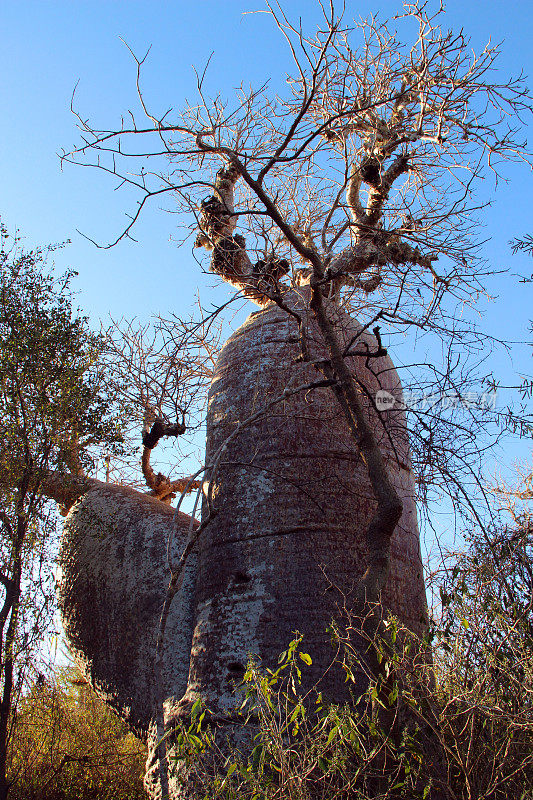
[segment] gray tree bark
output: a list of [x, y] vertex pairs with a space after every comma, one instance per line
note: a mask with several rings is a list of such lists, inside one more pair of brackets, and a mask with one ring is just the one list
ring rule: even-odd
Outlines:
[[[167, 561], [167, 545], [171, 537], [170, 553], [173, 558], [178, 558], [186, 540], [190, 518], [181, 512], [175, 520], [174, 510], [161, 501], [128, 488], [95, 482], [72, 508], [65, 523], [59, 560], [58, 598], [63, 623], [70, 648], [94, 689], [123, 718], [137, 735], [146, 740], [157, 696], [153, 672], [154, 653], [162, 607], [170, 577]], [[196, 557], [194, 553], [187, 563], [182, 584], [169, 615], [163, 662], [163, 696], [176, 702], [183, 694], [187, 684], [192, 628], [192, 595], [196, 573]]]
[[[192, 705], [200, 696], [210, 709], [221, 739], [242, 740], [235, 691], [251, 654], [271, 668], [298, 629], [314, 662], [304, 673], [304, 689], [316, 685], [326, 698], [339, 703], [364, 690], [368, 681], [362, 670], [350, 688], [340, 667], [332, 663], [335, 655], [328, 629], [333, 619], [341, 624], [359, 611], [360, 588], [369, 563], [367, 532], [376, 510], [376, 499], [363, 456], [330, 387], [290, 395], [233, 436], [215, 472], [210, 475], [214, 516], [197, 542], [198, 560], [189, 560], [167, 624], [163, 674], [166, 730], [188, 717]], [[166, 564], [166, 541], [173, 528], [173, 510], [157, 500], [127, 489], [103, 484], [90, 488], [71, 511], [65, 526], [61, 555], [60, 602], [68, 640], [96, 690], [144, 737], [156, 715], [153, 664], [158, 625], [170, 573]], [[302, 317], [309, 362], [300, 360], [301, 332], [294, 317], [274, 304], [252, 314], [222, 349], [210, 393], [207, 423], [207, 466], [240, 424], [291, 387], [317, 382], [319, 365], [329, 358], [322, 334], [308, 305], [309, 293], [295, 291], [285, 300]], [[380, 600], [413, 632], [422, 635], [428, 623], [405, 414], [400, 403], [378, 415], [373, 401], [380, 389], [400, 402], [401, 384], [389, 356], [370, 359], [355, 354], [345, 361], [361, 390], [361, 402], [383, 456], [388, 477], [404, 508], [390, 544], [390, 571]], [[341, 346], [355, 352], [377, 352], [377, 341], [342, 311], [332, 306], [327, 308]], [[146, 786], [153, 799], [161, 796], [156, 748], [157, 737], [151, 728]], [[174, 527], [172, 550], [176, 561], [187, 537], [189, 518], [181, 514]], [[181, 766], [171, 759], [169, 787], [171, 798], [184, 797]], [[368, 646], [361, 637], [361, 653]], [[204, 502], [204, 519], [210, 511]]]

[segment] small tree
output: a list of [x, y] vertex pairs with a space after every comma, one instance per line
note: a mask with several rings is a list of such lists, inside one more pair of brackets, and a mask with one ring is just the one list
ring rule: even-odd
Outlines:
[[80, 477], [91, 461], [91, 449], [105, 441], [111, 446], [119, 441], [117, 425], [111, 414], [111, 404], [103, 389], [97, 363], [102, 346], [102, 338], [90, 332], [86, 319], [73, 310], [69, 289], [72, 272], [56, 278], [45, 266], [45, 257], [50, 248], [23, 252], [18, 238], [11, 240], [3, 225], [0, 229], [0, 436], [1, 492], [0, 579], [4, 594], [0, 615], [0, 798], [7, 798], [10, 783], [6, 776], [6, 764], [14, 719], [12, 712], [20, 695], [35, 647], [50, 622], [51, 600], [50, 546], [55, 529], [55, 515], [45, 499], [45, 487], [67, 473]]

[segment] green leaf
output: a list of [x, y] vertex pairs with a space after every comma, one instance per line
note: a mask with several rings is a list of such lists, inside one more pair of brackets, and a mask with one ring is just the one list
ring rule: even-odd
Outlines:
[[253, 749], [252, 754], [252, 763], [254, 770], [258, 769], [264, 749], [264, 745], [260, 744]]
[[327, 739], [326, 746], [328, 746], [331, 742], [338, 732], [338, 727], [334, 727], [330, 732]]
[[294, 722], [295, 720], [299, 716], [304, 716], [304, 709], [303, 707], [299, 702], [295, 707], [289, 719], [289, 722]]
[[396, 701], [398, 697], [398, 687], [394, 687], [392, 691], [389, 693], [388, 698], [388, 702], [391, 707]]
[[191, 717], [193, 720], [197, 717], [201, 710], [202, 706], [202, 701], [203, 700], [200, 699], [196, 700], [191, 710]]
[[312, 659], [310, 655], [306, 653], [300, 652], [299, 654], [300, 658], [303, 662], [309, 666], [312, 664]]

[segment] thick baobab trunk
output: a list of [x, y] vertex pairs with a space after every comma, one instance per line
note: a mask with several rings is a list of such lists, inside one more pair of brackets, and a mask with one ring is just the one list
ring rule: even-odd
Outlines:
[[[271, 667], [298, 629], [313, 660], [305, 675], [305, 687], [317, 684], [326, 698], [340, 703], [367, 686], [362, 672], [350, 688], [340, 667], [331, 665], [335, 655], [328, 630], [333, 618], [342, 624], [357, 608], [358, 587], [367, 566], [366, 532], [376, 506], [366, 467], [329, 386], [295, 393], [291, 391], [323, 377], [312, 364], [300, 360], [300, 333], [294, 317], [274, 304], [252, 315], [225, 345], [219, 359], [209, 398], [206, 462], [209, 468], [219, 453], [216, 470], [208, 474], [215, 513], [197, 542], [198, 561], [188, 560], [181, 588], [173, 602], [166, 631], [163, 683], [167, 727], [188, 716], [193, 702], [200, 697], [207, 703], [222, 734], [229, 733], [231, 742], [245, 741], [247, 735], [233, 715], [236, 703], [235, 687], [241, 679], [249, 656], [254, 655]], [[157, 630], [169, 574], [166, 562], [166, 543], [172, 528], [173, 510], [157, 500], [124, 488], [100, 485], [88, 490], [69, 515], [62, 544], [60, 598], [67, 637], [96, 689], [143, 736], [156, 715], [153, 670]], [[328, 304], [328, 312], [342, 345], [357, 354], [347, 358], [351, 373], [356, 377], [367, 413], [381, 447], [391, 482], [403, 503], [403, 514], [392, 539], [390, 573], [381, 601], [413, 632], [421, 634], [428, 623], [405, 414], [398, 405], [378, 414], [373, 406], [378, 392], [397, 400], [402, 396], [399, 379], [388, 356], [369, 358], [359, 354], [376, 352], [376, 340], [343, 312]], [[328, 358], [313, 316], [307, 309], [308, 291], [294, 292], [283, 299], [302, 317], [310, 362]], [[195, 796], [194, 781], [188, 786], [187, 768], [170, 755], [169, 785], [171, 798]], [[157, 738], [152, 726], [146, 785], [152, 798], [161, 796]], [[180, 514], [171, 547], [175, 560], [184, 546], [189, 520]], [[285, 400], [274, 403], [286, 391]]]
[[[272, 407], [265, 416], [242, 429], [225, 451], [213, 481], [213, 506], [218, 512], [199, 540], [199, 559], [190, 675], [187, 693], [173, 714], [184, 717], [199, 695], [220, 720], [230, 718], [236, 702], [234, 687], [243, 675], [249, 655], [257, 655], [266, 666], [274, 666], [296, 630], [304, 634], [304, 648], [314, 660], [306, 675], [306, 686], [317, 684], [326, 697], [337, 702], [349, 698], [345, 676], [339, 667], [329, 668], [335, 654], [327, 631], [333, 618], [342, 622], [353, 608], [358, 585], [366, 567], [365, 532], [376, 506], [365, 465], [330, 388], [321, 388], [295, 395]], [[299, 335], [296, 320], [274, 304], [252, 315], [225, 345], [219, 359], [210, 394], [207, 427], [207, 465], [237, 425], [255, 413], [285, 389], [321, 378], [313, 365], [299, 361]], [[403, 514], [392, 539], [390, 576], [381, 600], [410, 630], [421, 634], [428, 622], [405, 415], [398, 406], [378, 416], [370, 401], [380, 389], [399, 399], [402, 388], [389, 356], [372, 359], [356, 356], [347, 359], [353, 375], [357, 378], [393, 483], [403, 503]], [[376, 339], [361, 330], [348, 315], [331, 307], [330, 311], [341, 342], [357, 352], [376, 351]], [[305, 308], [306, 300], [296, 292], [283, 299], [304, 316], [308, 350], [313, 360], [327, 357], [314, 318]], [[364, 688], [365, 680], [361, 674], [355, 690]]]
[[[170, 557], [178, 559], [187, 537], [190, 518], [181, 513], [174, 520], [174, 510], [156, 499], [127, 488], [95, 483], [72, 508], [65, 523], [59, 562], [58, 594], [63, 623], [70, 648], [94, 689], [110, 705], [126, 720], [133, 731], [145, 739], [155, 714], [156, 690], [153, 671], [156, 641], [161, 612], [170, 576], [167, 558], [167, 546], [170, 539]], [[177, 701], [185, 690], [188, 676], [193, 617], [192, 599], [196, 570], [196, 558], [193, 553], [186, 567], [181, 588], [176, 597], [167, 622], [167, 636], [163, 662], [163, 697]]]

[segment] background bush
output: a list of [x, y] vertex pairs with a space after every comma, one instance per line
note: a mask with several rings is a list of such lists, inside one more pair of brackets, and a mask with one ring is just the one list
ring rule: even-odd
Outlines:
[[126, 727], [97, 696], [77, 672], [70, 668], [60, 671], [53, 681], [47, 682], [41, 678], [20, 702], [13, 723], [14, 727], [8, 776], [13, 783], [9, 795], [15, 800], [88, 800], [93, 797], [102, 800], [134, 800], [145, 797], [142, 782], [145, 760], [145, 745], [128, 732]]

